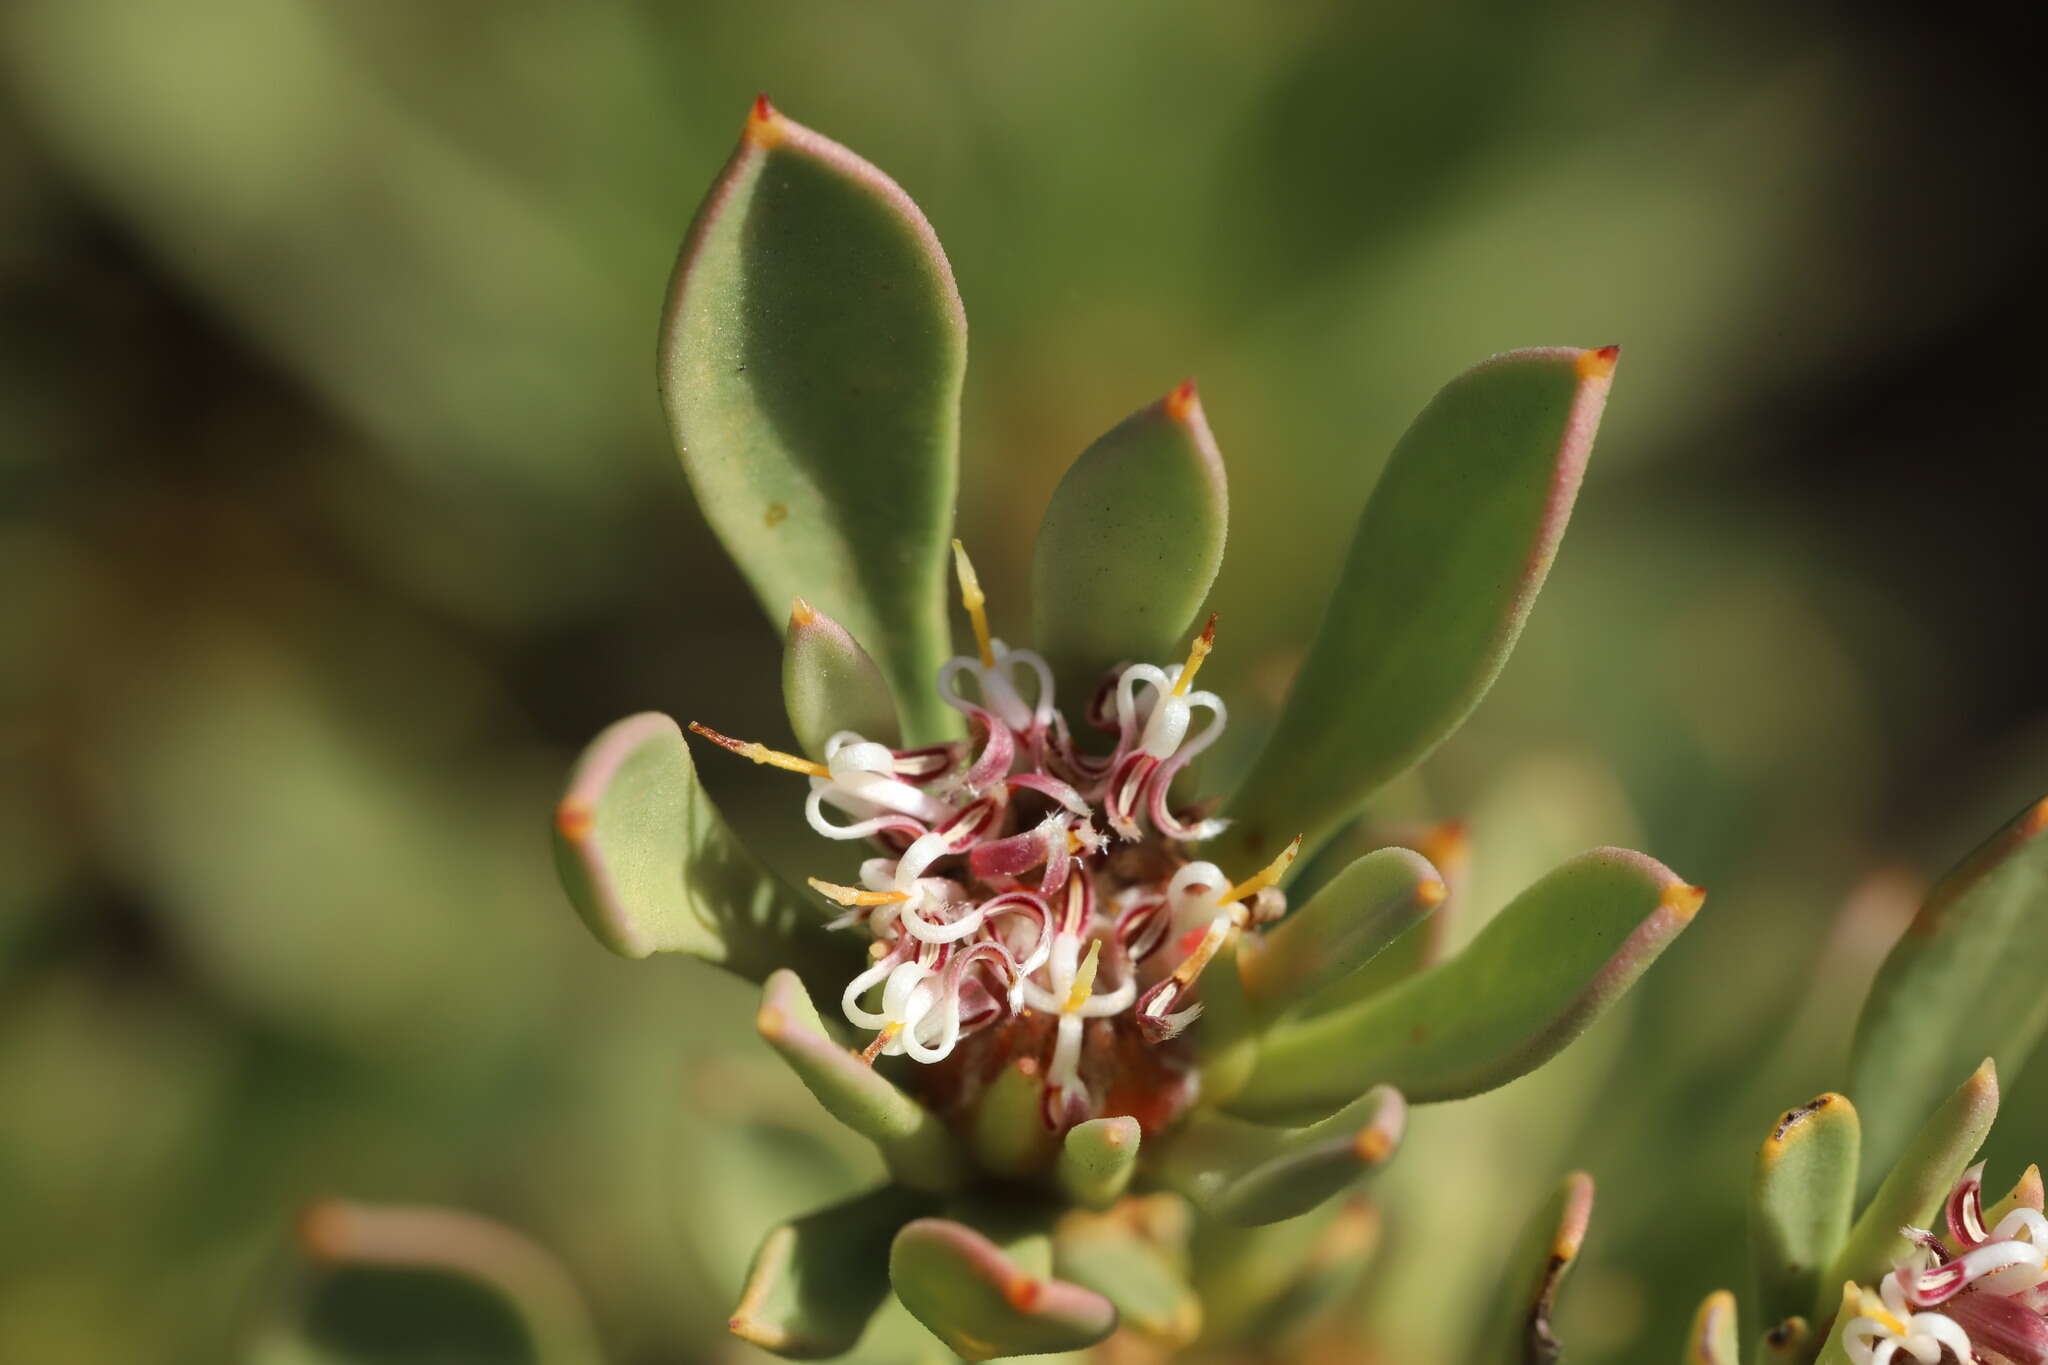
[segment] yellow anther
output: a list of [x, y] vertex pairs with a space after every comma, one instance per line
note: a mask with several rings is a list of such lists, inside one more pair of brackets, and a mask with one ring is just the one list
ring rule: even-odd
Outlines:
[[799, 756], [771, 749], [757, 742], [740, 741], [692, 721], [688, 726], [689, 730], [732, 752], [755, 762], [817, 777], [830, 777], [830, 771], [825, 765]]
[[1081, 1010], [1091, 996], [1099, 964], [1101, 939], [1091, 940], [1088, 950], [1079, 967], [1073, 984], [1062, 1007], [1062, 1013], [1071, 1015]]
[[1212, 924], [1195, 950], [1175, 968], [1170, 978], [1182, 988], [1192, 985], [1237, 927], [1227, 920], [1219, 920]]
[[1212, 612], [1201, 634], [1193, 641], [1188, 657], [1172, 690], [1172, 695], [1179, 696], [1188, 692], [1196, 675], [1214, 647], [1217, 616]]
[[902, 1031], [903, 1025], [899, 1022], [892, 1022], [885, 1026], [870, 1042], [861, 1055], [861, 1060], [871, 1066], [883, 1049]]
[[810, 886], [838, 904], [848, 907], [870, 907], [902, 902], [910, 899], [910, 893], [903, 891], [877, 892], [831, 883], [815, 877], [806, 879]]
[[1261, 871], [1246, 881], [1230, 888], [1219, 900], [1218, 905], [1227, 905], [1248, 899], [1267, 887], [1276, 884], [1299, 854], [1303, 836], [1297, 835], [1281, 853]]
[[962, 603], [970, 618], [976, 637], [980, 658], [984, 667], [993, 667], [995, 662], [991, 647], [991, 638], [985, 608], [986, 599], [973, 566], [960, 539], [955, 538], [952, 542], [957, 577], [959, 581]]

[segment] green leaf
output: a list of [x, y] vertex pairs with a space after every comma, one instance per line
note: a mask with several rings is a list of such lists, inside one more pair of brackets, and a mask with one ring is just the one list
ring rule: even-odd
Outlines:
[[676, 444], [704, 515], [773, 618], [798, 594], [810, 599], [874, 650], [913, 740], [924, 742], [951, 731], [952, 716], [938, 701], [931, 679], [950, 650], [943, 597], [946, 555], [956, 489], [959, 405], [966, 358], [966, 322], [949, 265], [925, 216], [893, 181], [849, 150], [782, 116], [761, 100], [690, 231], [675, 269], [660, 338], [659, 384]]
[[580, 756], [555, 815], [556, 862], [568, 896], [600, 942], [623, 957], [642, 958], [656, 952], [690, 953], [757, 982], [779, 967], [790, 967], [835, 989], [859, 969], [860, 954], [850, 939], [830, 934], [820, 911], [777, 880], [736, 839], [699, 783], [686, 742], [673, 719], [651, 711], [623, 719], [604, 730]]
[[1060, 1275], [1107, 1298], [1117, 1310], [1120, 1325], [1172, 1350], [1187, 1346], [1200, 1334], [1203, 1320], [1202, 1306], [1175, 1259], [1124, 1216], [1078, 1213], [1062, 1218], [1054, 1233], [1054, 1263]]
[[1245, 1114], [1281, 1116], [1326, 1112], [1375, 1083], [1391, 1083], [1416, 1103], [1462, 1098], [1507, 1083], [1553, 1057], [1626, 990], [1690, 921], [1705, 897], [1653, 859], [1622, 849], [1596, 849], [1564, 864], [1519, 895], [1458, 955], [1375, 996], [1317, 1018], [1278, 1024], [1263, 1037], [1256, 1073], [1229, 1105]]
[[876, 1145], [897, 1182], [920, 1191], [955, 1189], [964, 1179], [964, 1161], [954, 1138], [937, 1117], [866, 1062], [828, 1037], [813, 1003], [795, 974], [786, 970], [773, 973], [766, 982], [756, 1020], [757, 1029], [787, 1063], [830, 1114]]
[[973, 1228], [949, 1219], [923, 1217], [904, 1226], [893, 1241], [889, 1261], [890, 1279], [902, 1304], [939, 1339], [967, 1361], [984, 1361], [1003, 1356], [1079, 1350], [1105, 1339], [1117, 1326], [1117, 1309], [1102, 1294], [1056, 1278], [1026, 1261], [1050, 1258], [1036, 1246], [1015, 1256]]
[[785, 640], [782, 679], [784, 701], [791, 726], [805, 752], [822, 760], [826, 741], [836, 732], [852, 730], [863, 738], [895, 748], [900, 746], [900, 726], [887, 681], [863, 647], [840, 625], [798, 597], [792, 608]]
[[1554, 1365], [1564, 1354], [1550, 1323], [1561, 1286], [1579, 1256], [1589, 1224], [1594, 1198], [1594, 1181], [1585, 1172], [1571, 1172], [1532, 1219], [1506, 1264], [1503, 1282], [1481, 1340], [1485, 1348], [1473, 1358], [1502, 1365]]
[[1227, 490], [1223, 464], [1191, 380], [1120, 423], [1086, 449], [1062, 477], [1040, 526], [1034, 548], [1032, 585], [1036, 646], [1052, 665], [1061, 695], [1083, 700], [1106, 669], [1126, 660], [1164, 664], [1176, 655], [1221, 565], [1227, 526]]
[[1764, 1321], [1775, 1322], [1801, 1313], [1814, 1303], [1823, 1269], [1831, 1265], [1848, 1232], [1853, 1217], [1861, 1139], [1857, 1109], [1841, 1094], [1828, 1093], [1783, 1114], [1758, 1152], [1751, 1191], [1750, 1214], [1751, 1261], [1757, 1278], [1757, 1310]]
[[299, 1218], [299, 1241], [309, 1259], [332, 1270], [307, 1305], [298, 1333], [319, 1350], [319, 1360], [374, 1362], [453, 1359], [532, 1362], [536, 1365], [597, 1365], [603, 1356], [579, 1291], [557, 1259], [523, 1234], [493, 1221], [456, 1210], [423, 1206], [371, 1205], [331, 1200], [310, 1206]]
[[929, 1202], [920, 1195], [891, 1184], [771, 1230], [755, 1255], [740, 1299], [729, 1320], [730, 1331], [746, 1341], [789, 1359], [816, 1359], [837, 1356], [853, 1348], [889, 1292], [888, 1249], [898, 1229], [910, 1219], [930, 1211]]
[[1725, 1289], [1709, 1294], [1696, 1311], [1686, 1339], [1684, 1365], [1740, 1365], [1737, 1331], [1737, 1307], [1734, 1295]]
[[1447, 886], [1435, 867], [1421, 855], [1404, 848], [1382, 848], [1359, 858], [1282, 922], [1240, 947], [1239, 969], [1247, 997], [1261, 1013], [1271, 1016], [1338, 982], [1372, 961], [1382, 950], [1429, 915], [1447, 896]]
[[1365, 1197], [1355, 1197], [1289, 1220], [1246, 1229], [1206, 1218], [1195, 1224], [1192, 1252], [1193, 1280], [1203, 1307], [1206, 1339], [1220, 1343], [1239, 1343], [1256, 1348], [1262, 1358], [1293, 1359], [1288, 1352], [1304, 1332], [1326, 1324], [1318, 1319], [1357, 1286], [1377, 1250], [1381, 1232], [1379, 1210]]
[[1055, 1172], [1061, 1189], [1073, 1203], [1088, 1209], [1105, 1209], [1121, 1197], [1128, 1187], [1139, 1159], [1142, 1133], [1137, 1120], [1127, 1115], [1087, 1120], [1071, 1128], [1065, 1136]]
[[1850, 1230], [1829, 1271], [1818, 1281], [1815, 1322], [1835, 1307], [1831, 1288], [1844, 1282], [1875, 1283], [1911, 1245], [1898, 1231], [1903, 1227], [1933, 1227], [1945, 1200], [1986, 1138], [1999, 1107], [1999, 1089], [1995, 1064], [1988, 1057], [1927, 1119]]
[[1043, 1083], [1040, 1064], [1035, 1057], [1020, 1057], [1007, 1064], [987, 1086], [975, 1108], [970, 1133], [974, 1151], [982, 1166], [994, 1174], [1016, 1179], [1042, 1174], [1052, 1162], [1056, 1151], [1054, 1136], [1042, 1119]]
[[1197, 1112], [1165, 1138], [1150, 1169], [1153, 1177], [1182, 1194], [1208, 1215], [1238, 1226], [1255, 1226], [1301, 1215], [1353, 1186], [1361, 1176], [1384, 1165], [1392, 1156], [1405, 1129], [1407, 1105], [1392, 1087], [1380, 1086], [1325, 1120], [1297, 1129], [1280, 1129], [1213, 1112]]
[[1988, 1054], [2009, 1076], [2018, 1074], [2048, 1027], [2048, 995], [2039, 986], [2048, 969], [2048, 836], [2048, 800], [2037, 802], [1970, 855], [1938, 883], [1876, 976], [1858, 1025], [1851, 1062], [1851, 1093], [1859, 1097], [1867, 1131], [1867, 1171], [1885, 1170], [1955, 1078]]
[[1425, 756], [1471, 713], [1502, 668], [1546, 575], [1566, 526], [1608, 391], [1615, 351], [1552, 348], [1506, 352], [1456, 377], [1432, 400], [1398, 443], [1366, 505], [1319, 630], [1273, 736], [1230, 806], [1237, 822], [1214, 855], [1224, 866], [1257, 865], [1299, 832], [1312, 851], [1379, 788]]

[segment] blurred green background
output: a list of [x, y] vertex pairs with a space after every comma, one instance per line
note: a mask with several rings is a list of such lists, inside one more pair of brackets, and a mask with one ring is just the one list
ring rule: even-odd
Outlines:
[[[1668, 1357], [1698, 1296], [1741, 1277], [1744, 1173], [1775, 1111], [1837, 1084], [1856, 1003], [1921, 883], [2048, 784], [2039, 514], [2017, 485], [2040, 456], [2040, 144], [2020, 12], [1859, 6], [1854, 22], [1780, 7], [1574, 4], [658, 4], [648, 0], [8, 0], [0, 9], [0, 1216], [0, 1361], [247, 1360], [293, 1278], [291, 1212], [319, 1193], [462, 1204], [532, 1231], [574, 1267], [620, 1363], [759, 1360], [721, 1330], [751, 1243], [770, 1222], [853, 1186], [873, 1169], [751, 1036], [749, 990], [693, 963], [623, 963], [591, 943], [554, 887], [545, 820], [569, 756], [604, 721], [649, 706], [779, 741], [775, 640], [691, 507], [654, 399], [652, 336], [672, 252], [757, 90], [890, 170], [925, 208], [947, 245], [973, 324], [961, 524], [1013, 637], [1035, 517], [1068, 459], [1111, 423], [1193, 372], [1230, 466], [1234, 512], [1213, 675], [1236, 716], [1223, 781], [1283, 692], [1357, 508], [1394, 436], [1442, 380], [1492, 351], [1533, 344], [1626, 345], [1600, 448], [1550, 588], [1500, 688], [1403, 800], [1472, 824], [1476, 910], [1583, 846], [1633, 842], [1711, 890], [1707, 911], [1628, 1003], [1547, 1071], [1487, 1098], [1426, 1111], [1387, 1189], [1387, 1242], [1357, 1359], [1456, 1362], [1515, 1230], [1565, 1168], [1597, 1175], [1594, 1233], [1560, 1328], [1577, 1361]], [[771, 775], [708, 764], [706, 777], [764, 847], [787, 847], [797, 805]], [[2048, 1151], [2048, 1075], [2012, 1077], [1991, 1178]]]

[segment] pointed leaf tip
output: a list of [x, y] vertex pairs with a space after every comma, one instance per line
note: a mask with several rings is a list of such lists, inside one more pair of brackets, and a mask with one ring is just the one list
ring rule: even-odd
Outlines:
[[1185, 379], [1170, 392], [1163, 401], [1163, 410], [1170, 420], [1181, 423], [1199, 420], [1201, 416], [1199, 399], [1195, 380], [1191, 377]]
[[1600, 352], [1547, 347], [1498, 355], [1453, 379], [1429, 403], [1398, 442], [1362, 512], [1320, 626], [1272, 736], [1229, 806], [1237, 821], [1212, 855], [1224, 864], [1260, 861], [1284, 832], [1307, 828], [1312, 849], [1343, 825], [1375, 791], [1436, 749], [1478, 705], [1506, 663], [1557, 553], [1585, 470], [1610, 386], [1606, 375], [1586, 374], [1581, 361]]
[[1483, 1340], [1487, 1350], [1475, 1358], [1523, 1362], [1527, 1365], [1555, 1365], [1564, 1353], [1550, 1323], [1561, 1287], [1580, 1255], [1590, 1223], [1595, 1189], [1591, 1176], [1582, 1171], [1569, 1172], [1530, 1221], [1504, 1267], [1501, 1285]]
[[1598, 380], [1610, 378], [1618, 362], [1621, 349], [1620, 345], [1609, 345], [1603, 347], [1582, 351], [1577, 360], [1577, 370], [1580, 377], [1586, 380]]
[[1688, 1335], [1685, 1359], [1686, 1365], [1739, 1365], [1737, 1306], [1734, 1295], [1725, 1289], [1710, 1294], [1700, 1305], [1695, 1315]]
[[[738, 148], [714, 184], [686, 237], [672, 277], [658, 348], [660, 392], [678, 454], [706, 519], [774, 620], [798, 591], [871, 648], [917, 743], [957, 733], [957, 716], [940, 702], [930, 682], [951, 650], [944, 606], [944, 552], [956, 492], [960, 394], [966, 361], [966, 321], [951, 269], [928, 220], [898, 184], [849, 149], [789, 119], [763, 100], [751, 110]], [[875, 527], [888, 528], [888, 553], [873, 546]]]

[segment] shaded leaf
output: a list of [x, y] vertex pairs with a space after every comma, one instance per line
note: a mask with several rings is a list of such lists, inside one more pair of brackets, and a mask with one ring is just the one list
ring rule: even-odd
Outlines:
[[1036, 1057], [1020, 1057], [1010, 1062], [988, 1085], [975, 1109], [970, 1135], [979, 1164], [993, 1173], [1014, 1179], [1042, 1173], [1053, 1160], [1056, 1152], [1055, 1136], [1042, 1119], [1043, 1083], [1041, 1065]]
[[1911, 1245], [1899, 1231], [1902, 1227], [1932, 1228], [1948, 1194], [1969, 1165], [1989, 1132], [2000, 1102], [1996, 1066], [1988, 1057], [1925, 1121], [1854, 1224], [1829, 1270], [1822, 1276], [1816, 1294], [1816, 1322], [1835, 1307], [1832, 1289], [1847, 1281], [1875, 1283]]
[[1447, 896], [1446, 883], [1425, 856], [1404, 848], [1382, 848], [1356, 860], [1282, 922], [1239, 949], [1239, 969], [1246, 994], [1259, 1011], [1273, 1015], [1338, 982], [1372, 961], [1380, 952], [1431, 913]]
[[900, 746], [900, 727], [888, 682], [867, 652], [843, 627], [799, 598], [792, 607], [785, 639], [782, 676], [783, 697], [790, 724], [805, 753], [822, 760], [826, 741], [836, 732], [848, 730], [893, 748]]
[[790, 1066], [820, 1103], [836, 1118], [877, 1145], [893, 1176], [902, 1184], [917, 1190], [944, 1190], [956, 1187], [964, 1179], [964, 1161], [954, 1138], [936, 1116], [866, 1062], [828, 1037], [813, 1003], [792, 971], [774, 972], [765, 984], [755, 1023], [760, 1033]]
[[1618, 998], [1692, 919], [1705, 895], [1644, 854], [1600, 848], [1571, 860], [1523, 892], [1458, 955], [1382, 993], [1321, 1017], [1274, 1026], [1262, 1040], [1257, 1070], [1230, 1107], [1248, 1114], [1286, 1115], [1327, 1111], [1375, 1083], [1389, 1082], [1417, 1103], [1460, 1098], [1504, 1084], [1554, 1056]]
[[1759, 1150], [1751, 1190], [1750, 1215], [1751, 1262], [1757, 1278], [1757, 1309], [1764, 1321], [1775, 1322], [1806, 1311], [1814, 1302], [1823, 1269], [1831, 1265], [1847, 1234], [1853, 1217], [1860, 1148], [1860, 1125], [1855, 1107], [1843, 1095], [1828, 1093], [1782, 1115]]
[[983, 1361], [1003, 1356], [1079, 1350], [1106, 1338], [1117, 1327], [1117, 1311], [1106, 1297], [1022, 1263], [977, 1230], [950, 1219], [922, 1218], [903, 1226], [892, 1244], [888, 1270], [898, 1298], [933, 1334], [967, 1361]]
[[1258, 864], [1299, 831], [1313, 850], [1376, 790], [1427, 754], [1463, 721], [1497, 677], [1522, 627], [1563, 535], [1608, 392], [1616, 351], [1549, 348], [1501, 354], [1463, 373], [1436, 395], [1397, 444], [1366, 506], [1317, 633], [1274, 734], [1230, 806], [1239, 823], [1223, 838], [1219, 862]]
[[1554, 1365], [1564, 1354], [1550, 1323], [1560, 1288], [1582, 1249], [1593, 1205], [1594, 1181], [1585, 1172], [1569, 1173], [1531, 1221], [1507, 1263], [1502, 1284], [1482, 1340], [1484, 1348], [1474, 1359], [1509, 1365]]
[[1988, 1055], [2009, 1075], [2017, 1075], [2048, 1027], [2048, 996], [2039, 985], [2048, 972], [2048, 836], [2048, 799], [2036, 803], [1975, 851], [1938, 883], [1878, 973], [1860, 1019], [1852, 1053], [1851, 1088], [1864, 1114], [1869, 1172], [1887, 1168], [1957, 1076]]
[[837, 1356], [853, 1348], [889, 1292], [888, 1248], [900, 1226], [931, 1208], [926, 1198], [897, 1186], [886, 1186], [773, 1229], [764, 1239], [750, 1266], [742, 1295], [729, 1320], [729, 1329], [742, 1339], [787, 1358], [814, 1359]]
[[361, 1204], [329, 1199], [311, 1206], [300, 1216], [299, 1239], [307, 1258], [333, 1270], [306, 1305], [300, 1330], [326, 1360], [376, 1362], [459, 1358], [483, 1361], [532, 1361], [536, 1365], [596, 1365], [603, 1357], [579, 1290], [555, 1257], [518, 1231], [472, 1214], [438, 1207]]
[[1191, 381], [1134, 414], [1089, 446], [1062, 477], [1038, 531], [1033, 554], [1034, 642], [1053, 667], [1062, 696], [1084, 698], [1105, 670], [1126, 660], [1165, 663], [1179, 648], [1221, 566], [1227, 525], [1227, 490], [1223, 464]]
[[1105, 1209], [1121, 1197], [1128, 1187], [1139, 1160], [1142, 1134], [1137, 1119], [1127, 1116], [1090, 1119], [1072, 1127], [1065, 1136], [1056, 1168], [1058, 1184], [1069, 1199], [1085, 1209]]
[[847, 149], [787, 119], [762, 100], [696, 218], [677, 262], [661, 331], [659, 384], [675, 441], [704, 514], [775, 620], [792, 597], [806, 596], [874, 650], [913, 739], [926, 741], [952, 724], [930, 684], [949, 649], [943, 598], [945, 559], [956, 489], [959, 404], [966, 357], [966, 322], [949, 265], [924, 214], [892, 180]]
[[1203, 1320], [1202, 1307], [1173, 1256], [1143, 1233], [1135, 1220], [1114, 1212], [1109, 1214], [1073, 1214], [1061, 1220], [1054, 1234], [1054, 1264], [1060, 1275], [1107, 1298], [1116, 1308], [1121, 1327], [1134, 1331], [1174, 1349], [1188, 1344], [1200, 1334]]
[[1197, 1112], [1158, 1144], [1150, 1175], [1184, 1195], [1208, 1215], [1239, 1226], [1253, 1226], [1299, 1216], [1341, 1193], [1391, 1158], [1406, 1127], [1406, 1103], [1397, 1090], [1381, 1085], [1325, 1120], [1298, 1129], [1280, 1129], [1214, 1112]]
[[604, 730], [580, 756], [555, 815], [556, 862], [567, 894], [601, 943], [623, 956], [641, 958], [656, 952], [682, 952], [708, 960], [753, 981], [780, 967], [791, 967], [816, 980], [839, 983], [858, 970], [859, 952], [851, 941], [828, 933], [823, 915], [770, 874], [735, 838], [699, 782], [682, 732], [671, 718], [651, 711], [623, 719]]

